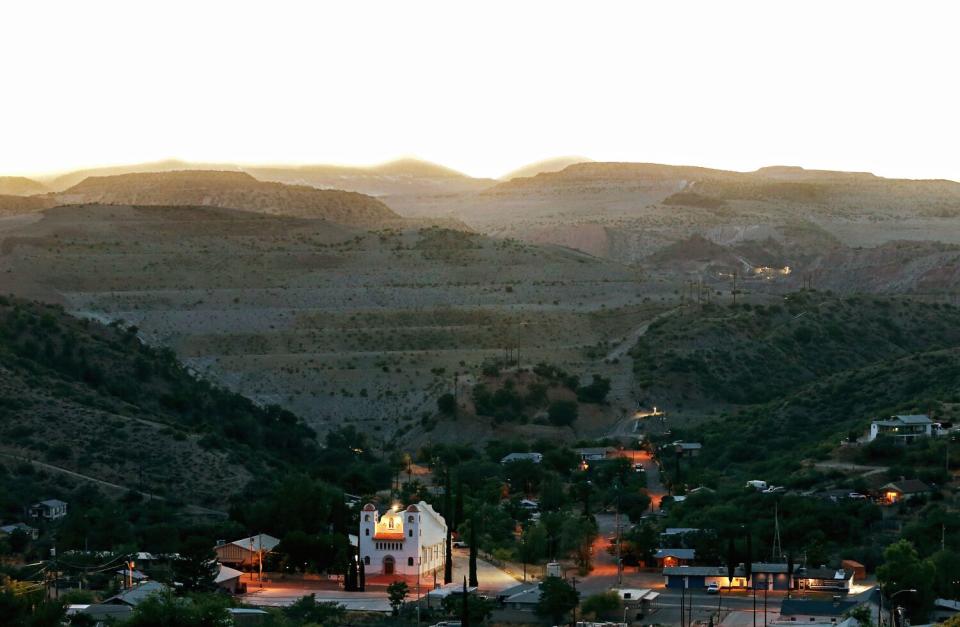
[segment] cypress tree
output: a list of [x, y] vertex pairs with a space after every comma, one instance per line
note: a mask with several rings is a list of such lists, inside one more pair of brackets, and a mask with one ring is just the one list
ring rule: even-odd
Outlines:
[[477, 569], [477, 535], [476, 531], [477, 523], [476, 517], [471, 521], [470, 528], [469, 564], [469, 584], [474, 587], [478, 586]]
[[450, 527], [448, 525], [446, 536], [445, 556], [444, 575], [444, 583], [447, 584], [452, 583], [452, 568], [453, 564], [452, 559], [452, 536]]
[[470, 623], [469, 618], [469, 597], [467, 587], [467, 578], [464, 576], [463, 585], [463, 600], [462, 604], [461, 627], [469, 627]]

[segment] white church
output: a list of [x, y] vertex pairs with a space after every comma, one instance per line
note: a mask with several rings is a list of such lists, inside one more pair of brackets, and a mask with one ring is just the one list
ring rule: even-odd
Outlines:
[[376, 507], [371, 502], [364, 506], [361, 513], [358, 552], [368, 574], [416, 576], [424, 577], [438, 572], [442, 575], [446, 554], [445, 547], [447, 528], [445, 521], [428, 503], [422, 501], [405, 509], [395, 507], [380, 516]]

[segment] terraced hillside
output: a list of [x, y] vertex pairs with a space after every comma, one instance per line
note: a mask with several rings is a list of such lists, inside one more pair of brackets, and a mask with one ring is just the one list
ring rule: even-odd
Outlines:
[[617, 264], [559, 247], [541, 247], [438, 228], [370, 231], [318, 220], [203, 207], [143, 207], [86, 205], [49, 209], [35, 222], [0, 231], [0, 291], [43, 290], [45, 298], [62, 302], [69, 311], [106, 321], [122, 319], [137, 326], [148, 343], [169, 346], [197, 371], [263, 403], [276, 403], [295, 411], [320, 430], [345, 421], [361, 421], [385, 437], [435, 411], [436, 396], [452, 389], [454, 374], [476, 372], [484, 361], [502, 356], [505, 348], [520, 348], [525, 363], [546, 361], [586, 375], [602, 364], [607, 343], [623, 337], [674, 298], [671, 291]]
[[[481, 232], [537, 243], [555, 243], [579, 249], [597, 256], [640, 265], [671, 280], [702, 280], [712, 286], [728, 281], [717, 274], [753, 276], [772, 264], [794, 270], [791, 276], [767, 277], [751, 288], [760, 291], [787, 291], [802, 288], [804, 279], [814, 274], [821, 285], [845, 292], [949, 293], [960, 288], [960, 284], [951, 273], [941, 277], [929, 271], [943, 264], [943, 246], [960, 246], [960, 183], [950, 181], [885, 179], [868, 173], [809, 170], [790, 167], [763, 168], [755, 172], [732, 172], [696, 167], [633, 163], [578, 163], [561, 170], [507, 181], [479, 193], [441, 197], [390, 197], [385, 200], [402, 215], [450, 215]], [[897, 272], [893, 267], [873, 278], [858, 268], [880, 260], [881, 265], [902, 242], [913, 242], [907, 265]], [[705, 238], [717, 245], [716, 254], [703, 254], [703, 248], [684, 246], [691, 238]], [[671, 248], [671, 259], [664, 264], [660, 252]]]
[[261, 409], [248, 400], [191, 377], [169, 351], [152, 349], [138, 341], [136, 329], [73, 318], [60, 308], [4, 297], [0, 298], [0, 461], [34, 460], [115, 485], [208, 506], [222, 506], [230, 495], [241, 490], [252, 477], [313, 457], [315, 435], [290, 414], [278, 408]]

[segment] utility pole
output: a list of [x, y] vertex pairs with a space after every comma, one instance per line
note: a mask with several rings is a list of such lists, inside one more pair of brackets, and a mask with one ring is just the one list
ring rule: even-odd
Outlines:
[[736, 306], [737, 286], [737, 270], [734, 270], [733, 275], [733, 287], [732, 291], [733, 305]]
[[616, 485], [617, 494], [616, 525], [616, 550], [617, 572], [617, 581], [618, 585], [622, 585], [622, 573], [621, 542], [621, 490], [619, 480]]

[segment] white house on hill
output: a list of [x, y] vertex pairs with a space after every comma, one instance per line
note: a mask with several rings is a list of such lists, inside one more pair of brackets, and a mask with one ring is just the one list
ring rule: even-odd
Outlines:
[[907, 444], [919, 438], [930, 437], [934, 435], [934, 422], [926, 415], [896, 415], [884, 420], [876, 420], [871, 423], [868, 439], [871, 443], [880, 435], [892, 437], [899, 443]]
[[381, 516], [373, 504], [366, 504], [361, 513], [358, 550], [367, 574], [374, 574], [414, 576], [418, 574], [422, 577], [444, 569], [446, 552], [445, 547], [447, 528], [445, 521], [428, 503], [422, 501], [405, 509], [392, 508]]

